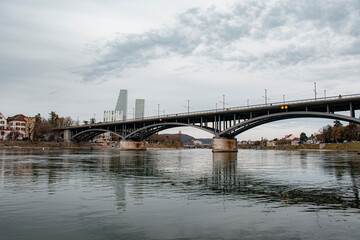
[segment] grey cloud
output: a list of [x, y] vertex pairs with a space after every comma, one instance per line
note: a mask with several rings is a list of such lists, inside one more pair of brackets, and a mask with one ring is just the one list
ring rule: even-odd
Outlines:
[[309, 61], [312, 62], [313, 58], [317, 58], [317, 53], [315, 48], [306, 46], [307, 47], [299, 47], [294, 45], [290, 45], [285, 48], [283, 48], [277, 51], [270, 52], [266, 54], [264, 54], [263, 58], [263, 62], [266, 62], [267, 64], [271, 63], [272, 66], [274, 66], [295, 65], [305, 61]]
[[[295, 1], [283, 0], [272, 3], [265, 1], [242, 1], [234, 6], [230, 11], [222, 12], [213, 7], [205, 10], [197, 8], [190, 9], [178, 16], [176, 25], [138, 34], [120, 35], [95, 51], [96, 55], [94, 62], [76, 71], [87, 82], [106, 81], [107, 77], [119, 74], [129, 68], [136, 68], [148, 65], [150, 61], [175, 55], [183, 57], [192, 56], [198, 56], [207, 57], [214, 60], [236, 62], [242, 67], [248, 67], [256, 69], [272, 66], [277, 67], [301, 64], [310, 64], [320, 58], [330, 58], [347, 54], [359, 55], [358, 35], [360, 31], [358, 26], [360, 7], [359, 2], [355, 0], [343, 1]], [[248, 50], [240, 42], [245, 39], [258, 43], [269, 42], [268, 48], [260, 49], [254, 53]], [[346, 40], [353, 39], [353, 43], [345, 47], [341, 45], [331, 38], [335, 37]], [[306, 36], [309, 40], [301, 42], [300, 38]], [[280, 44], [271, 45], [272, 41], [282, 42]]]
[[345, 55], [360, 55], [360, 39], [358, 39], [354, 41], [350, 44], [346, 46], [342, 49], [341, 48], [340, 54]]

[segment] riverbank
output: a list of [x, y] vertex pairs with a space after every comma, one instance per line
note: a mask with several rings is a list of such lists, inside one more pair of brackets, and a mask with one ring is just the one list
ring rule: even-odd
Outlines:
[[13, 140], [9, 141], [2, 141], [4, 140], [0, 141], [0, 149], [52, 149], [87, 149], [91, 148], [90, 144], [88, 143], [83, 143], [63, 142], [55, 142], [35, 141], [17, 141]]
[[[321, 146], [321, 148], [319, 144], [309, 145], [294, 145], [274, 146], [259, 146], [255, 147], [255, 149], [264, 150], [290, 150], [311, 151], [347, 151], [360, 152], [360, 143], [358, 142], [353, 142], [351, 143], [346, 143], [326, 144]], [[249, 149], [249, 146], [244, 147], [240, 145], [238, 148], [241, 149]]]
[[[116, 142], [100, 143], [86, 143], [82, 142], [78, 143], [72, 142], [56, 142], [34, 141], [6, 141], [0, 140], [0, 149], [116, 149]], [[161, 144], [151, 143], [146, 144], [147, 150], [167, 150], [182, 149], [184, 148], [176, 145], [168, 144], [159, 143]]]

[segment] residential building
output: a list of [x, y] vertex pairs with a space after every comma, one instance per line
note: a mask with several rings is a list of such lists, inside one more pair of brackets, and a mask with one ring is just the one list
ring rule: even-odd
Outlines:
[[116, 103], [115, 111], [119, 111], [123, 113], [123, 120], [126, 120], [127, 118], [127, 99], [128, 93], [126, 89], [121, 89], [118, 97], [117, 104]]
[[296, 140], [296, 137], [292, 134], [288, 135], [286, 135], [285, 138], [286, 140], [290, 140], [291, 141]]
[[268, 141], [266, 141], [266, 146], [271, 147], [276, 146], [276, 141], [272, 140]]
[[32, 140], [33, 140], [33, 135], [35, 127], [35, 118], [33, 117], [27, 117], [21, 114], [16, 115], [12, 117], [8, 117], [7, 120], [0, 112], [0, 139], [5, 140], [9, 137], [9, 134], [14, 135], [10, 138], [15, 138], [21, 140], [25, 138]]
[[135, 117], [136, 119], [140, 119], [144, 118], [145, 104], [145, 99], [136, 99], [135, 104]]
[[22, 140], [24, 137], [25, 139], [26, 131], [26, 125], [25, 116], [21, 114], [19, 114], [12, 117], [8, 117], [7, 121], [8, 123], [8, 128], [14, 130], [14, 134], [15, 133], [19, 136], [16, 136], [16, 138]]
[[1, 112], [0, 114], [0, 140], [6, 140], [8, 135], [9, 134], [14, 130], [7, 129], [7, 120]]
[[0, 114], [0, 129], [6, 129], [7, 121], [3, 114], [1, 112]]

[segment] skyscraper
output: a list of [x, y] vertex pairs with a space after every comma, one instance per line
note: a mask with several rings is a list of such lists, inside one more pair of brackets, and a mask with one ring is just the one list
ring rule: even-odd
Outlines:
[[123, 120], [126, 120], [127, 118], [127, 90], [125, 89], [120, 89], [120, 91], [119, 95], [115, 109], [115, 111], [122, 111], [123, 115]]
[[135, 104], [135, 116], [136, 120], [138, 118], [143, 118], [144, 116], [145, 103], [145, 99], [136, 99]]

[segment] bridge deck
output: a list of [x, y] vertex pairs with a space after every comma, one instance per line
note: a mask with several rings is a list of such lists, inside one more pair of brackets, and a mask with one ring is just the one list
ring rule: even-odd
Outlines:
[[[74, 126], [63, 128], [59, 128], [59, 130], [70, 129], [74, 129], [94, 127], [104, 127], [116, 125], [131, 124], [162, 122], [166, 121], [175, 122], [187, 123], [188, 119], [192, 119], [191, 123], [200, 122], [202, 117], [203, 121], [207, 120], [208, 122], [217, 121], [216, 117], [220, 116], [221, 120], [225, 120], [229, 121], [234, 120], [234, 114], [236, 119], [247, 119], [262, 115], [278, 113], [286, 111], [304, 111], [327, 112], [336, 112], [347, 111], [360, 109], [360, 94], [348, 95], [337, 97], [321, 98], [315, 101], [313, 99], [294, 101], [282, 103], [280, 102], [274, 103], [246, 106], [230, 108], [226, 108], [225, 110], [213, 110], [184, 113], [172, 114], [149, 117], [138, 119], [131, 119], [126, 121], [108, 122], [99, 123], [90, 125]], [[282, 109], [283, 106], [287, 106], [287, 109]]]

